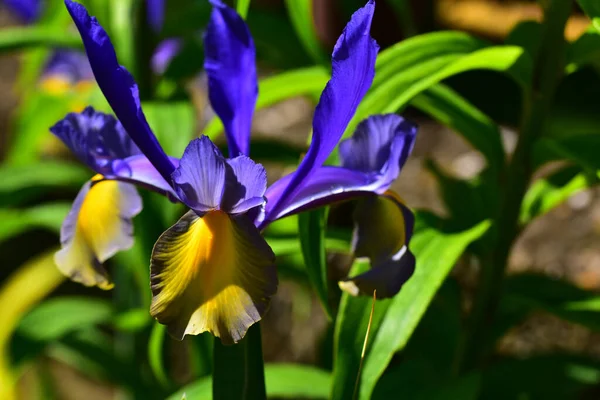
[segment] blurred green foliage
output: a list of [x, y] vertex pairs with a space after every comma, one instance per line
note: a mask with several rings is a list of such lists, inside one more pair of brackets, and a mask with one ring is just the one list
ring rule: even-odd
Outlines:
[[[0, 303], [0, 399], [17, 398], [19, 378], [36, 374], [41, 398], [59, 397], [55, 382], [47, 378], [52, 359], [117, 389], [120, 398], [208, 399], [253, 396], [276, 398], [351, 399], [356, 389], [358, 399], [544, 399], [597, 398], [600, 387], [600, 361], [589, 356], [549, 353], [519, 360], [496, 354], [498, 339], [534, 312], [543, 311], [596, 331], [600, 330], [600, 299], [597, 294], [548, 277], [526, 274], [504, 277], [511, 246], [526, 226], [576, 193], [597, 185], [600, 167], [600, 95], [600, 9], [596, 0], [578, 0], [593, 22], [589, 30], [571, 44], [562, 35], [572, 1], [544, 0], [545, 21], [520, 23], [503, 43], [497, 44], [457, 31], [417, 32], [410, 1], [387, 0], [401, 25], [394, 27], [408, 38], [379, 52], [376, 79], [344, 135], [348, 136], [367, 115], [405, 111], [418, 112], [453, 130], [483, 156], [486, 165], [478, 176], [467, 180], [449, 175], [432, 159], [426, 165], [436, 182], [449, 215], [442, 217], [425, 210], [417, 212], [412, 248], [417, 260], [416, 273], [396, 297], [376, 303], [366, 355], [360, 360], [372, 300], [340, 293], [328, 268], [331, 253], [350, 254], [349, 225], [331, 226], [325, 209], [282, 220], [266, 230], [266, 239], [278, 256], [281, 279], [314, 291], [330, 320], [320, 365], [280, 364], [262, 360], [260, 328], [254, 327], [247, 340], [233, 348], [223, 347], [206, 334], [177, 343], [149, 315], [148, 257], [157, 236], [181, 216], [181, 208], [152, 193], [144, 194], [144, 211], [136, 218], [136, 245], [111, 261], [117, 288], [109, 294], [67, 283], [52, 264], [61, 224], [79, 187], [91, 176], [48, 134], [48, 128], [67, 113], [90, 105], [108, 112], [108, 106], [94, 83], [53, 87], [43, 86], [44, 65], [55, 47], [82, 49], [61, 1], [49, 0], [37, 24], [0, 29], [0, 53], [19, 52], [22, 62], [16, 87], [20, 96], [0, 168], [0, 256], [3, 264]], [[121, 61], [135, 74], [144, 97], [144, 109], [151, 127], [169, 154], [179, 156], [189, 141], [201, 132], [218, 141], [223, 126], [208, 110], [201, 83], [202, 47], [200, 36], [211, 10], [207, 1], [169, 0], [163, 31], [148, 36], [139, 15], [140, 1], [87, 0], [86, 4], [110, 32]], [[258, 62], [266, 76], [261, 79], [257, 110], [300, 95], [315, 103], [329, 78], [329, 49], [321, 41], [313, 15], [314, 1], [286, 0], [275, 6], [242, 0], [232, 3], [247, 20], [256, 42]], [[251, 143], [259, 162], [285, 167], [297, 163], [306, 148], [278, 138], [259, 137]], [[150, 55], [162, 39], [177, 37], [185, 44], [162, 73], [152, 72]], [[461, 289], [450, 272], [460, 258], [480, 267], [478, 292], [474, 296]], [[499, 125], [515, 126], [520, 133], [516, 152], [507, 158]], [[356, 9], [361, 2], [343, 1], [343, 11]], [[357, 260], [351, 271], [362, 271], [366, 266]], [[544, 174], [550, 164], [560, 167]]]

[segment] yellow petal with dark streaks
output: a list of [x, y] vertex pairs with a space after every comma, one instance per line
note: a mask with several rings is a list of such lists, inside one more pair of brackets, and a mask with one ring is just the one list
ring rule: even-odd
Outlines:
[[151, 263], [151, 277], [153, 297], [151, 313], [159, 322], [168, 326], [168, 330], [174, 337], [181, 339], [186, 335], [195, 335], [207, 331], [218, 337], [226, 344], [235, 343], [242, 339], [250, 326], [262, 318], [277, 287], [277, 277], [274, 262], [274, 254], [255, 226], [244, 216], [231, 216], [221, 211], [212, 211], [199, 218], [193, 211], [189, 212], [161, 236], [154, 247]]

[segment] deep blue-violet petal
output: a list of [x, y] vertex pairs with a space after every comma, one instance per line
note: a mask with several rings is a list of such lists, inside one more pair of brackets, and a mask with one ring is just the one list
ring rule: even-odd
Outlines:
[[262, 222], [261, 228], [276, 220], [296, 213], [336, 202], [378, 193], [382, 194], [388, 189], [389, 185], [385, 176], [372, 173], [366, 173], [335, 166], [323, 166], [318, 169], [286, 203], [286, 207], [280, 209], [274, 214], [273, 205], [282, 194], [292, 178], [293, 174], [283, 177], [268, 188], [265, 194], [267, 199], [266, 208], [266, 219]]
[[113, 116], [96, 111], [90, 106], [80, 113], [70, 113], [63, 119], [50, 128], [50, 131], [65, 143], [78, 158], [96, 172], [105, 175], [113, 174], [114, 170], [120, 168], [119, 160], [139, 154], [140, 150], [126, 133], [123, 127]]
[[178, 167], [172, 175], [174, 186], [179, 198], [190, 208], [201, 215], [209, 211], [219, 209], [225, 186], [226, 164], [225, 160], [216, 146], [205, 135], [190, 142], [185, 150]]
[[159, 33], [161, 30], [164, 22], [165, 6], [165, 0], [146, 0], [147, 14], [149, 24], [156, 33]]
[[4, 0], [3, 3], [17, 16], [25, 23], [29, 24], [35, 22], [40, 16], [42, 11], [43, 5], [43, 0]]
[[115, 114], [133, 140], [165, 179], [169, 181], [171, 173], [174, 171], [174, 167], [170, 162], [151, 130], [142, 111], [138, 87], [130, 73], [123, 67], [119, 65], [114, 49], [109, 37], [95, 17], [90, 17], [85, 7], [70, 0], [65, 0], [66, 6], [80, 33], [94, 75], [99, 86]]
[[246, 156], [239, 156], [233, 159], [227, 160], [226, 184], [222, 204], [222, 209], [232, 214], [236, 214], [243, 213], [254, 207], [263, 206], [265, 202], [264, 196], [267, 184], [267, 177], [266, 172], [263, 166], [254, 162], [253, 160]]
[[[121, 168], [115, 168], [112, 175], [105, 175], [105, 179], [113, 179], [134, 184], [167, 196], [171, 201], [176, 202], [180, 201], [175, 191], [172, 187], [160, 174], [156, 169], [148, 160], [145, 156], [140, 154], [140, 155], [129, 157], [123, 160], [121, 164]], [[170, 161], [177, 167], [179, 166], [179, 159], [173, 157], [169, 157]]]
[[209, 23], [204, 36], [205, 54], [204, 66], [208, 77], [209, 96], [212, 107], [223, 123], [228, 142], [230, 159], [239, 155], [249, 155], [250, 133], [252, 118], [258, 92], [255, 58], [255, 49], [253, 39], [245, 22], [234, 10], [228, 7], [218, 0], [211, 0], [213, 7]]
[[396, 179], [413, 148], [416, 135], [417, 127], [400, 116], [395, 114], [371, 116], [359, 124], [352, 137], [341, 142], [339, 148], [340, 157], [342, 166], [347, 168], [364, 172], [375, 172], [386, 176], [392, 181]]
[[[317, 105], [313, 119], [313, 133], [311, 145], [308, 151], [287, 187], [274, 205], [271, 212], [277, 215], [282, 209], [287, 207], [290, 200], [295, 194], [323, 163], [337, 144], [366, 92], [369, 88], [373, 80], [376, 55], [379, 47], [369, 33], [375, 5], [373, 1], [369, 1], [364, 7], [355, 12], [335, 45], [332, 58], [332, 77], [326, 86]], [[268, 213], [267, 218], [272, 219]]]
[[338, 283], [341, 289], [353, 295], [363, 295], [372, 296], [375, 290], [378, 299], [389, 298], [397, 294], [405, 283], [412, 275], [415, 269], [415, 258], [408, 248], [404, 247], [395, 258], [391, 258], [378, 265], [373, 266], [371, 269], [357, 276], [349, 278]]

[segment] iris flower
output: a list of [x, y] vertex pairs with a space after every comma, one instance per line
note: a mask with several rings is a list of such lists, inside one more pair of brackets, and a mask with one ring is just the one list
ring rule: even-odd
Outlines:
[[314, 114], [312, 139], [309, 149], [295, 172], [281, 178], [267, 189], [266, 169], [249, 158], [251, 122], [258, 91], [253, 40], [242, 18], [219, 0], [211, 0], [213, 9], [205, 37], [205, 67], [209, 80], [209, 96], [212, 106], [224, 124], [230, 158], [225, 158], [208, 137], [202, 136], [189, 144], [180, 160], [166, 155], [146, 122], [134, 79], [118, 62], [109, 37], [94, 17], [90, 17], [82, 5], [66, 0], [67, 7], [81, 35], [97, 82], [122, 126], [113, 118], [89, 109], [80, 114], [72, 114], [51, 129], [99, 174], [82, 189], [64, 225], [62, 238], [64, 258], [73, 261], [68, 269], [74, 278], [90, 277], [105, 283], [105, 271], [98, 269], [101, 261], [131, 244], [131, 219], [142, 207], [131, 183], [156, 190], [185, 205], [190, 209], [179, 221], [161, 235], [154, 247], [151, 258], [152, 315], [177, 338], [209, 331], [226, 343], [235, 343], [242, 339], [250, 326], [262, 318], [277, 287], [275, 256], [260, 232], [275, 220], [306, 210], [356, 198], [353, 250], [356, 256], [369, 258], [372, 269], [339, 284], [353, 295], [377, 293], [379, 298], [394, 296], [413, 272], [415, 260], [408, 248], [413, 225], [413, 214], [389, 188], [411, 151], [417, 128], [398, 115], [382, 115], [370, 117], [361, 123], [352, 137], [340, 143], [341, 166], [326, 166], [324, 162], [337, 145], [356, 109], [372, 82], [378, 46], [369, 33], [375, 5], [372, 0], [354, 14], [335, 45], [332, 57], [332, 77], [324, 89]]

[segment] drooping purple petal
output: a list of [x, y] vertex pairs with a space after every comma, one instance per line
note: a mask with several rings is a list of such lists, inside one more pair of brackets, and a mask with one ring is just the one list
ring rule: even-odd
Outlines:
[[164, 22], [165, 6], [165, 0], [146, 0], [147, 14], [149, 24], [154, 31], [154, 32], [159, 33], [161, 30]]
[[252, 118], [258, 92], [255, 59], [255, 49], [252, 37], [247, 26], [241, 17], [232, 9], [228, 7], [219, 0], [211, 0], [213, 7], [210, 20], [204, 36], [205, 52], [205, 60], [204, 65], [208, 78], [209, 96], [212, 107], [223, 122], [229, 146], [229, 157], [233, 158], [241, 154], [249, 156], [250, 133]]
[[166, 39], [159, 43], [152, 57], [151, 63], [152, 65], [152, 69], [154, 73], [160, 75], [164, 73], [172, 60], [181, 50], [182, 46], [182, 40], [179, 38], [169, 38], [171, 39]]
[[395, 180], [412, 150], [417, 132], [417, 127], [400, 116], [395, 114], [371, 116], [359, 124], [352, 137], [341, 142], [339, 148], [340, 157], [342, 166], [351, 169], [364, 172], [376, 172], [386, 176], [391, 181]]
[[[332, 60], [332, 77], [325, 88], [317, 105], [313, 119], [313, 133], [311, 145], [308, 151], [288, 185], [272, 207], [270, 213], [277, 214], [288, 206], [290, 201], [315, 172], [323, 163], [337, 144], [364, 95], [371, 85], [374, 75], [374, 69], [378, 46], [369, 33], [375, 5], [372, 0], [362, 8], [355, 12], [336, 44], [334, 50]], [[267, 219], [274, 219], [268, 212]]]
[[172, 173], [172, 179], [179, 198], [190, 208], [201, 215], [211, 210], [219, 209], [223, 195], [225, 185], [226, 163], [218, 148], [205, 135], [190, 142], [185, 150], [178, 168]]
[[354, 222], [353, 243], [353, 253], [356, 258], [368, 258], [372, 268], [368, 271], [355, 277], [350, 278], [339, 283], [341, 288], [354, 295], [360, 294], [371, 295], [376, 289], [378, 298], [387, 298], [395, 295], [412, 275], [415, 265], [415, 259], [409, 248], [409, 243], [412, 236], [414, 224], [414, 217], [412, 213], [395, 193], [388, 191], [385, 195], [379, 196], [373, 195], [362, 198], [357, 202], [353, 215]]
[[149, 127], [141, 107], [138, 87], [130, 73], [123, 67], [119, 65], [114, 49], [109, 37], [95, 17], [90, 17], [85, 7], [70, 0], [65, 0], [66, 6], [79, 31], [87, 53], [93, 73], [100, 88], [117, 117], [133, 140], [165, 179], [169, 181], [174, 168]]
[[[179, 202], [181, 201], [172, 187], [160, 174], [152, 164], [148, 160], [145, 156], [140, 154], [140, 155], [129, 157], [123, 160], [122, 167], [114, 170], [112, 175], [106, 175], [106, 179], [113, 179], [134, 184], [167, 196], [173, 202]], [[169, 157], [170, 161], [178, 168], [180, 159]]]
[[35, 22], [40, 16], [43, 8], [43, 0], [4, 0], [2, 2], [5, 6], [25, 23], [28, 24]]
[[113, 170], [121, 168], [121, 160], [141, 153], [139, 149], [127, 134], [120, 123], [112, 115], [97, 112], [91, 107], [87, 107], [82, 113], [70, 113], [63, 119], [50, 128], [51, 132], [64, 142], [80, 160], [96, 172], [105, 175], [113, 174]]
[[265, 201], [264, 195], [266, 190], [267, 182], [267, 176], [264, 167], [245, 156], [240, 156], [226, 161], [228, 165], [226, 176], [226, 182], [225, 191], [222, 202], [222, 208], [229, 213], [234, 214], [244, 213], [250, 209], [263, 205]]

